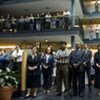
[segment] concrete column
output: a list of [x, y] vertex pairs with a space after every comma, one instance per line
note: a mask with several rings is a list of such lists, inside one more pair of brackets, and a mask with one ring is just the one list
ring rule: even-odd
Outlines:
[[21, 74], [21, 88], [22, 96], [24, 97], [25, 96], [26, 86], [26, 73], [27, 67], [26, 69], [27, 63], [27, 54], [25, 50], [23, 53], [22, 59], [22, 63]]
[[[72, 26], [71, 32], [75, 31], [73, 29], [74, 26], [75, 28], [75, 0], [71, 0], [71, 28]], [[71, 36], [71, 47], [74, 48], [75, 46], [75, 36]]]

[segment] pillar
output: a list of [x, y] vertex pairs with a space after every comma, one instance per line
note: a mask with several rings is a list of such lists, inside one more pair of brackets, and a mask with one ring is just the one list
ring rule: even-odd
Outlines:
[[[75, 27], [75, 0], [71, 0], [71, 25], [72, 29], [71, 27], [71, 32], [75, 31], [74, 30], [73, 27]], [[75, 36], [71, 36], [71, 46], [72, 48], [75, 47]]]
[[26, 88], [26, 69], [27, 59], [27, 55], [26, 51], [24, 51], [22, 57], [22, 62], [21, 75], [21, 86], [22, 96], [26, 95], [25, 94]]

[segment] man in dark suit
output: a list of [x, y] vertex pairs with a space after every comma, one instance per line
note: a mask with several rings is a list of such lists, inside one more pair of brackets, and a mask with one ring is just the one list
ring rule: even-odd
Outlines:
[[73, 94], [71, 95], [76, 96], [77, 94], [77, 88], [78, 90], [77, 86], [77, 82], [79, 82], [79, 93], [78, 91], [79, 96], [83, 97], [84, 95], [84, 68], [83, 64], [84, 60], [84, 52], [85, 51], [81, 50], [81, 45], [78, 41], [75, 46], [75, 50], [71, 52], [69, 60], [70, 65], [72, 66], [73, 72]]
[[[86, 44], [84, 44], [84, 48], [85, 54], [84, 61], [83, 66], [84, 64], [85, 72], [87, 73], [88, 81], [88, 85], [90, 91], [91, 89], [91, 84], [92, 86], [91, 81], [90, 73], [91, 67], [91, 60], [92, 54], [91, 50], [88, 49], [88, 45]], [[85, 85], [84, 86], [85, 88]]]

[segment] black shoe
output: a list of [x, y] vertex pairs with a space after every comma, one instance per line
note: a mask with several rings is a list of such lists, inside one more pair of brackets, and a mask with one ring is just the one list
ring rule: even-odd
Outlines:
[[29, 96], [31, 95], [23, 97], [26, 99], [31, 97]]
[[66, 88], [63, 92], [64, 93], [66, 93], [70, 90], [67, 89]]
[[32, 96], [32, 98], [36, 98], [36, 96]]
[[84, 93], [79, 93], [79, 96], [82, 97], [84, 96]]
[[77, 92], [72, 92], [70, 96], [77, 96]]
[[63, 93], [58, 93], [57, 96], [61, 96], [62, 94]]
[[69, 93], [68, 89], [66, 92], [66, 89], [63, 93], [67, 95], [68, 93], [69, 95]]
[[89, 91], [92, 91], [92, 86], [87, 87], [89, 88]]

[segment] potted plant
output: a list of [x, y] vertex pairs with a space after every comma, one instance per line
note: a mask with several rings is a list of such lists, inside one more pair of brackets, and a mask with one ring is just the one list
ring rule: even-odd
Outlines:
[[0, 100], [11, 100], [12, 93], [15, 91], [18, 85], [19, 78], [18, 74], [14, 71], [13, 71], [8, 68], [5, 69], [7, 70], [4, 70], [0, 69]]

